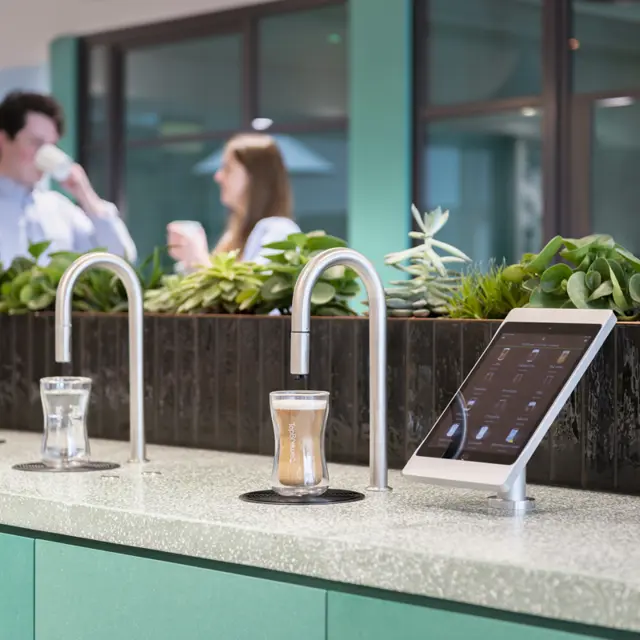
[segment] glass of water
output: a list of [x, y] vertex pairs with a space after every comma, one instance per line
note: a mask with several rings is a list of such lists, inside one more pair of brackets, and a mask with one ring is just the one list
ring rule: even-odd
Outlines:
[[40, 388], [44, 419], [44, 430], [42, 448], [42, 460], [48, 467], [67, 468], [89, 460], [90, 451], [86, 421], [92, 379], [84, 377], [47, 377], [40, 380]]

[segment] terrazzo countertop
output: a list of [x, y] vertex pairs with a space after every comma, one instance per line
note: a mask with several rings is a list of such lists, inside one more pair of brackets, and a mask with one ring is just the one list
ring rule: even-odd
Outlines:
[[[114, 471], [73, 474], [28, 473], [12, 470], [13, 464], [39, 459], [39, 435], [0, 431], [7, 443], [0, 446], [0, 524], [278, 571], [613, 628], [640, 631], [640, 498], [532, 486], [529, 493], [537, 499], [538, 512], [518, 519], [487, 514], [485, 494], [418, 484], [403, 479], [399, 472], [390, 472], [391, 493], [368, 494], [364, 501], [342, 505], [288, 506], [255, 505], [238, 500], [242, 492], [269, 487], [271, 460], [264, 457], [151, 446], [147, 449], [151, 462], [142, 466], [126, 464], [128, 444], [92, 440], [93, 459], [123, 463], [123, 467]], [[330, 465], [332, 486], [364, 491], [368, 477], [367, 468]]]

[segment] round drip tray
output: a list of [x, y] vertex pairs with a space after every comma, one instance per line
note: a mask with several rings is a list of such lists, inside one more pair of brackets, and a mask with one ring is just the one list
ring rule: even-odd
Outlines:
[[92, 461], [88, 461], [80, 464], [67, 467], [51, 467], [46, 465], [42, 462], [25, 463], [14, 465], [13, 469], [21, 471], [34, 472], [70, 473], [97, 471], [106, 471], [115, 469], [120, 467], [119, 464], [108, 462]]
[[240, 499], [247, 502], [267, 504], [294, 505], [310, 505], [331, 504], [360, 501], [364, 499], [364, 494], [355, 491], [336, 489], [328, 489], [325, 493], [315, 496], [283, 496], [274, 492], [273, 490], [264, 490], [249, 492], [241, 495]]

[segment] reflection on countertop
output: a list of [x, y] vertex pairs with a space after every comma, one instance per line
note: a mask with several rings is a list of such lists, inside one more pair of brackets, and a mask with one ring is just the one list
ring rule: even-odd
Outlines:
[[[127, 464], [127, 443], [92, 440], [93, 459], [120, 462], [123, 466], [115, 471], [71, 474], [29, 473], [12, 470], [12, 464], [38, 460], [40, 436], [18, 432], [1, 432], [8, 442], [0, 447], [0, 525], [15, 527], [262, 568], [301, 575], [607, 627], [640, 630], [640, 547], [637, 534], [640, 521], [639, 498], [534, 486], [528, 492], [537, 499], [537, 513], [516, 519], [486, 513], [486, 494], [417, 484], [403, 479], [398, 472], [390, 472], [391, 493], [368, 493], [365, 501], [348, 504], [292, 507], [249, 504], [237, 498], [242, 492], [269, 487], [271, 458], [156, 446], [148, 447], [152, 462], [146, 465]], [[369, 473], [365, 467], [329, 465], [333, 487], [365, 491]]]

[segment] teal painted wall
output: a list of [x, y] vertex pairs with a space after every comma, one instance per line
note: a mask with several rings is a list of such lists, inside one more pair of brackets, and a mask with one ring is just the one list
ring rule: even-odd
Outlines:
[[399, 273], [384, 266], [384, 255], [409, 247], [412, 159], [412, 0], [350, 0], [350, 52], [349, 213], [348, 224], [350, 245], [371, 259], [385, 281]]
[[78, 158], [79, 142], [79, 120], [78, 116], [79, 92], [79, 39], [72, 37], [61, 37], [51, 42], [49, 50], [49, 56], [51, 92], [63, 107], [66, 121], [66, 133], [59, 143], [60, 147], [74, 158]]

